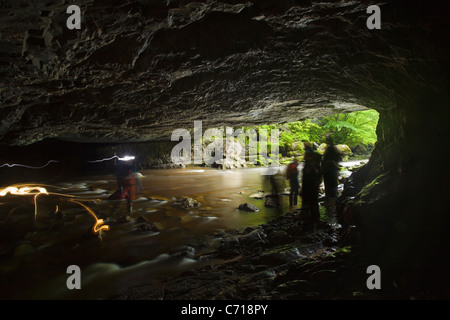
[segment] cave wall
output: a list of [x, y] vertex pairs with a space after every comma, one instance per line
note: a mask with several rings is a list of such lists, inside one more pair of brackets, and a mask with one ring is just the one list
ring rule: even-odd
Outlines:
[[[439, 88], [448, 75], [448, 69], [441, 67], [448, 62], [448, 23], [442, 12], [448, 12], [448, 3], [431, 5], [425, 1], [322, 1], [296, 0], [271, 1], [267, 0], [239, 1], [235, 0], [213, 1], [109, 1], [91, 0], [79, 1], [82, 19], [81, 30], [69, 30], [66, 26], [66, 2], [49, 0], [45, 2], [4, 0], [0, 7], [1, 94], [0, 99], [0, 143], [6, 145], [27, 145], [50, 138], [81, 142], [104, 143], [167, 140], [175, 128], [192, 128], [194, 120], [203, 120], [205, 127], [244, 126], [299, 120], [370, 107], [380, 111], [396, 108], [398, 98], [413, 100], [418, 90]], [[368, 5], [379, 4], [382, 14], [381, 30], [369, 30], [366, 25]]]
[[[449, 178], [448, 171], [448, 159], [445, 152], [445, 142], [449, 136], [448, 122], [448, 92], [442, 91], [431, 96], [425, 92], [405, 105], [400, 105], [394, 110], [381, 112], [377, 129], [378, 141], [367, 165], [354, 174], [346, 184], [339, 208], [339, 216], [344, 225], [356, 225], [360, 233], [357, 241], [370, 261], [380, 266], [384, 273], [386, 286], [396, 285], [399, 289], [422, 298], [431, 298], [446, 299], [450, 296], [449, 284], [450, 248], [448, 189]], [[429, 112], [431, 105], [439, 113]]]

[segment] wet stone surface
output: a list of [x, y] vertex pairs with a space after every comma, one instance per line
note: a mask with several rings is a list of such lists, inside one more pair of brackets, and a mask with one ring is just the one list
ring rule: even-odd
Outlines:
[[299, 219], [299, 209], [263, 225], [237, 230], [224, 231], [221, 235], [221, 239], [215, 247], [207, 246], [198, 251], [192, 248], [196, 257], [204, 262], [203, 266], [179, 274], [151, 280], [153, 282], [143, 281], [140, 285], [131, 287], [121, 294], [111, 296], [110, 299], [147, 299], [151, 300], [164, 299], [278, 299], [372, 299], [378, 297], [366, 288], [366, 280], [365, 265], [349, 246], [344, 246], [338, 240], [341, 230], [339, 225], [330, 220], [322, 222], [315, 232], [304, 231], [304, 222]]

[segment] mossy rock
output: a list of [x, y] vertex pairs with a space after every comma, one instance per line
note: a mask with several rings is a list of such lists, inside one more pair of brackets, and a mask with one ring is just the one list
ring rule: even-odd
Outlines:
[[367, 147], [363, 144], [359, 144], [352, 148], [352, 150], [353, 154], [360, 155], [365, 155], [370, 154], [370, 152]]
[[327, 144], [326, 143], [322, 143], [317, 149], [316, 151], [321, 154], [323, 155], [325, 150], [327, 146]]
[[348, 145], [344, 144], [340, 144], [335, 146], [341, 154], [343, 156], [348, 156], [352, 155], [352, 151], [350, 147]]
[[[348, 145], [344, 144], [337, 144], [339, 145], [335, 145], [335, 146], [342, 156], [344, 158], [349, 156], [353, 154], [351, 149]], [[317, 152], [323, 155], [327, 147], [327, 143], [323, 143], [317, 148]]]

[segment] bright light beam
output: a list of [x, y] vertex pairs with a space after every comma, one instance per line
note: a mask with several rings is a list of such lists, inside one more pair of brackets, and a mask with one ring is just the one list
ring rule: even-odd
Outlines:
[[127, 161], [134, 160], [135, 158], [134, 156], [130, 156], [118, 157], [116, 154], [115, 156], [108, 158], [101, 159], [99, 160], [88, 161], [86, 162], [93, 163], [97, 163], [111, 160], [115, 158], [119, 160], [120, 161]]
[[6, 166], [10, 168], [15, 167], [22, 167], [32, 169], [41, 169], [46, 167], [52, 163], [56, 163], [60, 161], [53, 160], [49, 160], [45, 165], [36, 167], [37, 166], [30, 166], [22, 164], [14, 164], [16, 163], [11, 164], [7, 163], [0, 165], [0, 168], [5, 167], [7, 167]]
[[133, 156], [124, 156], [126, 157], [118, 158], [119, 161], [128, 161], [133, 160], [136, 158]]

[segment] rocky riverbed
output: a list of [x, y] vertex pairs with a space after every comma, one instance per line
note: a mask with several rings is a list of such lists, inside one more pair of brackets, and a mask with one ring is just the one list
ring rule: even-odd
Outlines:
[[332, 218], [327, 218], [322, 221], [316, 230], [310, 230], [307, 224], [299, 218], [301, 210], [297, 209], [266, 224], [239, 230], [224, 231], [216, 234], [217, 241], [199, 248], [194, 248], [195, 258], [204, 262], [201, 267], [178, 274], [155, 279], [142, 281], [140, 285], [131, 287], [121, 294], [110, 297], [112, 299], [188, 300], [256, 299], [269, 300], [292, 299], [365, 299], [406, 298], [390, 284], [384, 286], [382, 290], [368, 290], [366, 283], [369, 274], [365, 273], [370, 264], [358, 248], [354, 231], [346, 230]]
[[[369, 277], [366, 269], [383, 261], [368, 255], [367, 234], [363, 236], [363, 227], [347, 223], [340, 213], [339, 218], [322, 215], [320, 225], [312, 231], [306, 222], [300, 219], [300, 209], [293, 210], [270, 208], [266, 206], [267, 195], [261, 190], [261, 169], [242, 169], [231, 172], [186, 169], [175, 171], [148, 171], [144, 180], [146, 193], [137, 197], [133, 214], [110, 216], [112, 204], [104, 199], [115, 186], [115, 180], [74, 181], [64, 184], [67, 193], [80, 196], [102, 198], [101, 202], [92, 206], [99, 217], [105, 219], [110, 228], [102, 238], [86, 236], [92, 227], [93, 219], [84, 209], [70, 206], [50, 197], [42, 197], [39, 202], [39, 214], [34, 217], [32, 197], [25, 202], [10, 196], [1, 204], [3, 213], [11, 213], [2, 217], [0, 256], [2, 275], [2, 298], [72, 299], [145, 299], [149, 300], [280, 299], [403, 299], [427, 297], [425, 292], [405, 290], [417, 277], [410, 277], [420, 270], [414, 265], [409, 273], [399, 272], [392, 278], [382, 264], [381, 290], [368, 290], [366, 283]], [[65, 269], [74, 263], [82, 268], [82, 290], [74, 292], [67, 289]], [[258, 205], [259, 211], [250, 212], [238, 209], [239, 204]], [[185, 185], [190, 187], [189, 197], [180, 196], [186, 191]], [[354, 164], [349, 163], [345, 166], [350, 170]], [[341, 198], [339, 209], [346, 203]], [[165, 195], [173, 196], [163, 201]], [[285, 204], [286, 196], [280, 196]]]

